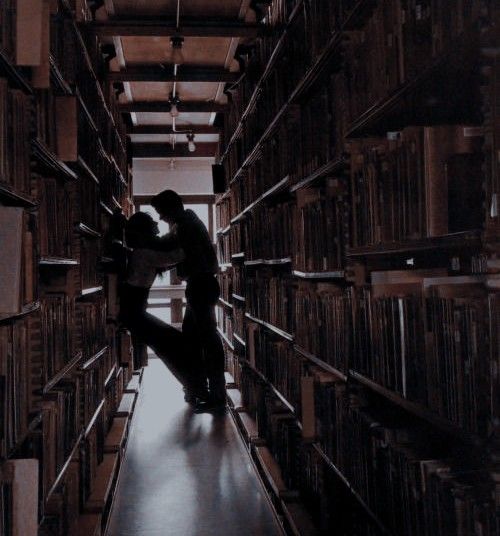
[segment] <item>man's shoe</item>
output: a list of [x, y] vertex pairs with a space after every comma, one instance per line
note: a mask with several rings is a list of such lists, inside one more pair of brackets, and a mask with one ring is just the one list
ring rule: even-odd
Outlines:
[[226, 413], [226, 401], [216, 400], [203, 400], [199, 399], [199, 400], [194, 406], [194, 413]]

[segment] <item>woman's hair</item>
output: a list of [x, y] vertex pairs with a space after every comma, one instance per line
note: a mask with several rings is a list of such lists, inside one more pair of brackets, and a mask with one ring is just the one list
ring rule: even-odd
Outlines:
[[157, 231], [156, 223], [150, 215], [144, 212], [139, 211], [132, 215], [126, 223], [125, 226], [125, 235], [127, 246], [134, 248], [135, 247], [143, 247], [147, 244], [148, 240], [155, 238]]

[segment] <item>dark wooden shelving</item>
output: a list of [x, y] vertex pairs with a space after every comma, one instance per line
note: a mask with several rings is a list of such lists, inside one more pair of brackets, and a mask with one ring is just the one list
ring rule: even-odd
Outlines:
[[0, 183], [0, 199], [8, 205], [21, 206], [29, 208], [37, 207], [37, 201], [33, 198], [23, 193], [16, 191], [12, 186], [5, 183]]
[[51, 55], [49, 55], [50, 73], [51, 79], [56, 87], [65, 95], [73, 95], [73, 90], [70, 84], [66, 80], [64, 76], [60, 70], [58, 66], [55, 58]]
[[267, 322], [257, 318], [248, 313], [245, 313], [245, 316], [252, 321], [257, 323], [265, 327], [272, 332], [277, 335], [289, 341], [293, 341], [295, 337], [291, 334]]
[[284, 28], [281, 36], [271, 54], [260, 78], [256, 85], [252, 94], [249, 100], [227, 145], [221, 156], [220, 161], [223, 162], [232, 146], [238, 138], [243, 127], [243, 123], [254, 108], [262, 87], [275, 65], [283, 49], [284, 42], [289, 27], [293, 22], [303, 6], [303, 0], [299, 0], [291, 13], [288, 21]]
[[82, 370], [86, 370], [93, 366], [100, 358], [102, 358], [109, 349], [109, 345], [106, 345], [102, 348], [91, 357], [87, 359], [86, 360], [80, 367]]
[[234, 351], [234, 346], [233, 344], [225, 333], [218, 327], [217, 326], [217, 330], [219, 334], [225, 342], [230, 348], [230, 349]]
[[88, 297], [91, 297], [96, 294], [103, 291], [103, 287], [101, 286], [95, 286], [97, 287], [93, 287], [83, 288], [79, 296], [77, 296], [77, 299], [84, 299]]
[[79, 233], [88, 237], [93, 238], [99, 238], [101, 237], [101, 233], [100, 233], [86, 224], [84, 223], [79, 223], [76, 228]]
[[244, 260], [245, 256], [245, 254], [244, 252], [240, 252], [232, 255], [231, 256], [232, 261], [239, 261]]
[[230, 225], [228, 225], [228, 226], [222, 229], [218, 229], [216, 232], [216, 234], [227, 234], [230, 230]]
[[38, 139], [34, 139], [31, 143], [32, 147], [32, 154], [35, 159], [36, 164], [41, 168], [55, 174], [65, 180], [72, 181], [79, 179], [75, 172], [68, 167], [65, 163], [58, 159], [56, 155], [44, 144], [44, 142]]
[[356, 500], [359, 505], [373, 522], [382, 535], [391, 536], [392, 534], [381, 522], [362, 498], [359, 494], [352, 486], [342, 473], [323, 451], [320, 445], [313, 443], [313, 447], [321, 457], [329, 468], [333, 471], [345, 487]]
[[23, 446], [24, 443], [31, 433], [35, 431], [38, 426], [42, 423], [43, 417], [42, 412], [36, 412], [31, 418], [26, 430], [18, 440], [16, 444], [11, 448], [6, 457], [8, 459], [14, 458], [19, 449]]
[[246, 347], [246, 342], [237, 334], [233, 332], [233, 339], [238, 342], [241, 346]]
[[233, 293], [232, 296], [232, 298], [240, 302], [245, 303], [245, 297], [243, 297], [237, 294]]
[[74, 266], [79, 264], [78, 260], [71, 258], [56, 257], [46, 256], [42, 256], [39, 261], [39, 266], [62, 267], [68, 267]]
[[75, 169], [84, 173], [92, 180], [97, 184], [101, 184], [100, 183], [99, 179], [91, 169], [85, 160], [80, 156], [78, 156], [76, 162], [72, 163], [72, 165]]
[[327, 163], [320, 167], [312, 173], [295, 184], [290, 187], [290, 191], [293, 193], [300, 189], [305, 188], [311, 185], [315, 181], [330, 175], [343, 172], [345, 170], [346, 162], [344, 159], [340, 158], [341, 159], [335, 159]]
[[17, 313], [0, 313], [0, 322], [4, 322], [9, 321], [16, 320], [28, 315], [40, 309], [40, 301], [35, 301], [30, 303], [23, 306], [21, 311]]
[[8, 58], [2, 50], [0, 50], [0, 73], [8, 78], [12, 85], [21, 90], [25, 93], [30, 95], [33, 94], [33, 89], [30, 83], [25, 76], [21, 69], [13, 64]]
[[265, 265], [269, 266], [276, 265], [286, 265], [291, 263], [293, 261], [289, 256], [284, 258], [272, 259], [259, 259], [243, 261], [245, 266], [250, 266]]
[[298, 345], [295, 344], [294, 347], [295, 351], [308, 360], [317, 365], [326, 371], [331, 373], [343, 381], [347, 381], [348, 377], [342, 372], [336, 368], [306, 350]]
[[345, 271], [343, 270], [332, 271], [310, 272], [306, 272], [295, 270], [293, 270], [293, 274], [296, 278], [307, 280], [345, 280]]
[[231, 220], [231, 224], [236, 223], [244, 218], [245, 215], [265, 201], [269, 199], [273, 196], [285, 190], [288, 185], [290, 180], [289, 176], [287, 176], [284, 178], [275, 185], [269, 189], [246, 207], [246, 208]]
[[481, 246], [481, 231], [465, 231], [447, 235], [435, 237], [376, 245], [348, 248], [346, 256], [351, 258], [360, 257], [376, 256], [393, 255], [397, 253], [406, 254], [416, 253], [420, 251], [424, 251], [446, 249], [479, 249]]
[[349, 370], [349, 377], [353, 379], [410, 413], [419, 418], [424, 420], [440, 431], [446, 434], [454, 437], [467, 444], [475, 446], [481, 446], [484, 442], [479, 438], [469, 433], [452, 422], [438, 415], [428, 408], [418, 403], [405, 399], [400, 395], [380, 385], [374, 381], [353, 370]]
[[74, 357], [58, 372], [51, 378], [43, 388], [43, 394], [47, 393], [65, 376], [75, 369], [80, 362], [82, 358], [82, 351], [76, 353]]
[[219, 302], [227, 308], [231, 310], [233, 309], [233, 305], [228, 302], [222, 298], [219, 298]]
[[[453, 117], [442, 116], [447, 107], [441, 105], [447, 100], [445, 94], [438, 102], [437, 106], [430, 108], [425, 96], [429, 92], [424, 89], [429, 89], [436, 93], [440, 88], [444, 88], [454, 80], [453, 87], [459, 82], [464, 91], [469, 86], [468, 79], [473, 69], [474, 60], [470, 53], [472, 41], [477, 40], [473, 30], [469, 28], [443, 53], [437, 58], [430, 62], [430, 65], [414, 78], [404, 83], [389, 95], [379, 101], [363, 113], [347, 128], [346, 137], [350, 138], [371, 135], [381, 135], [392, 130], [399, 130], [407, 125], [414, 124], [420, 125], [453, 122]], [[466, 107], [472, 112], [475, 108], [470, 102]], [[454, 70], [461, 74], [453, 77]], [[431, 84], [431, 88], [425, 88], [427, 84]], [[459, 98], [464, 98], [464, 94], [460, 94]]]

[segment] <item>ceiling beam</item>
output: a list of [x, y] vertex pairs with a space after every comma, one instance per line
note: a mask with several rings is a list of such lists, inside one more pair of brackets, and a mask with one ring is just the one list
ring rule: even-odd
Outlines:
[[[161, 134], [173, 134], [172, 126], [168, 125], [133, 125], [128, 127], [128, 134], [144, 134], [148, 135]], [[188, 125], [190, 126], [177, 125], [177, 129], [182, 131], [187, 130], [195, 134], [219, 134], [221, 129], [208, 125]]]
[[129, 67], [125, 70], [107, 73], [108, 80], [112, 82], [145, 82], [168, 81], [191, 82], [236, 82], [240, 77], [242, 73], [235, 73], [219, 68], [213, 68], [190, 66], [180, 66], [175, 77], [173, 66], [167, 65], [164, 67], [159, 64], [154, 66], [147, 66]]
[[166, 143], [132, 143], [132, 158], [171, 158], [194, 157], [214, 157], [216, 154], [218, 143], [197, 143], [195, 138], [196, 150], [193, 152], [189, 152], [187, 143], [180, 143], [176, 144], [173, 150], [171, 145]]
[[153, 18], [121, 19], [114, 18], [104, 21], [97, 21], [81, 24], [85, 29], [99, 36], [166, 36], [181, 35], [185, 37], [242, 37], [249, 38], [258, 36], [261, 29], [260, 24], [246, 23], [241, 21], [227, 20], [197, 20], [183, 24], [180, 28], [176, 28], [175, 21], [171, 20], [163, 20], [159, 17]]
[[[129, 113], [131, 112], [146, 113], [168, 113], [171, 107], [169, 101], [134, 101], [120, 104], [120, 111]], [[215, 103], [217, 102], [194, 101], [180, 101], [178, 108], [179, 112], [198, 113], [225, 112], [228, 108], [227, 104]]]

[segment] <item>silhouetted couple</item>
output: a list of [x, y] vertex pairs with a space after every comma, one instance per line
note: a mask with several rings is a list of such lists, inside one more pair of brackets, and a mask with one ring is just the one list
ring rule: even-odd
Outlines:
[[[207, 411], [225, 407], [224, 350], [216, 328], [215, 307], [221, 291], [216, 276], [218, 265], [216, 255], [208, 232], [203, 223], [192, 210], [186, 210], [179, 195], [171, 190], [165, 190], [154, 197], [151, 203], [163, 221], [170, 225], [170, 232], [163, 236], [158, 236], [158, 225], [148, 213], [136, 212], [126, 223], [125, 231], [127, 246], [133, 249], [129, 255], [126, 279], [121, 290], [121, 320], [140, 341], [151, 347], [184, 386], [186, 401], [194, 404], [197, 411]], [[179, 278], [186, 280], [186, 308], [182, 325], [182, 332], [146, 312], [149, 291], [157, 274], [175, 266]]]

